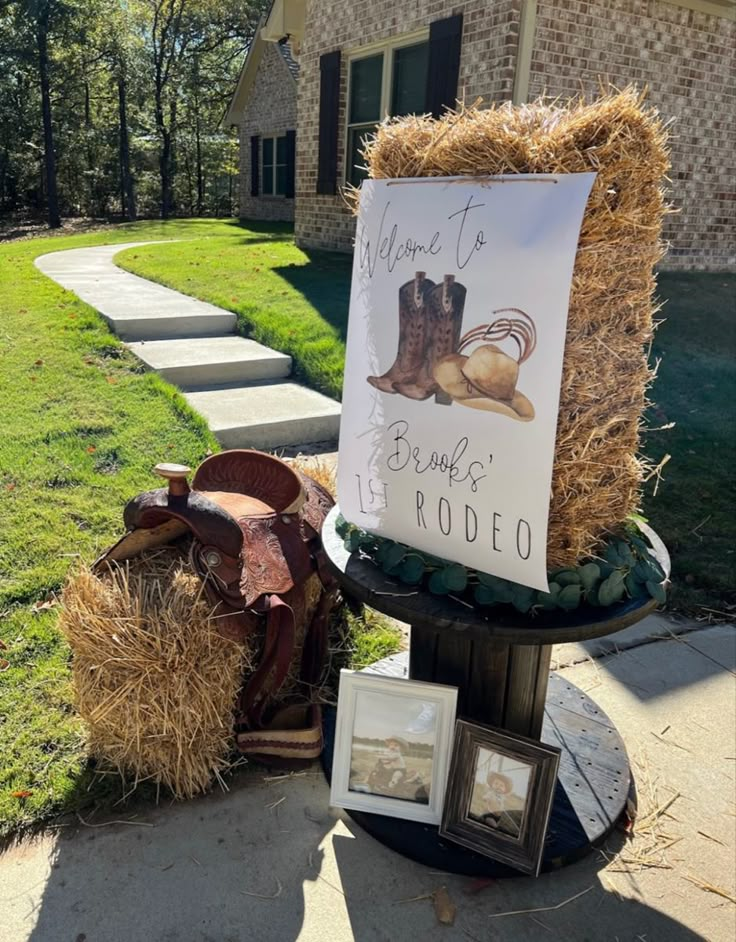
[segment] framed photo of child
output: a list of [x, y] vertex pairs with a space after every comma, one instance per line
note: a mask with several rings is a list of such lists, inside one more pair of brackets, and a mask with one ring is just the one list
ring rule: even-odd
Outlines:
[[457, 688], [367, 673], [341, 670], [332, 772], [330, 803], [335, 806], [435, 824], [441, 821], [455, 718]]
[[554, 794], [560, 757], [560, 749], [531, 739], [458, 719], [456, 724], [454, 744], [444, 811], [440, 831], [442, 836], [528, 874], [538, 876]]

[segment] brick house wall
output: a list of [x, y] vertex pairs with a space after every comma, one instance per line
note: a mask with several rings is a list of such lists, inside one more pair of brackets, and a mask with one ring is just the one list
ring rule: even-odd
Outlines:
[[[295, 130], [297, 126], [297, 82], [277, 44], [264, 42], [262, 55], [253, 85], [238, 124], [240, 144], [239, 179], [239, 215], [241, 219], [254, 219], [276, 221], [294, 221], [294, 199], [288, 199], [282, 196], [251, 196], [251, 135], [265, 136], [282, 135], [288, 130]], [[262, 183], [262, 172], [258, 176]]]
[[582, 89], [593, 94], [602, 75], [619, 87], [631, 81], [649, 88], [649, 101], [659, 109], [664, 118], [676, 118], [671, 128], [672, 169], [669, 196], [678, 213], [667, 218], [664, 235], [670, 242], [670, 250], [660, 266], [665, 269], [720, 270], [736, 268], [735, 226], [736, 184], [733, 173], [733, 156], [736, 151], [736, 84], [733, 80], [736, 27], [733, 21], [659, 0], [538, 0], [529, 94], [569, 95]]
[[463, 3], [433, 0], [309, 0], [306, 18], [306, 27], [299, 57], [298, 108], [300, 120], [296, 143], [296, 239], [299, 246], [351, 251], [356, 224], [341, 196], [316, 194], [320, 97], [320, 54], [337, 49], [341, 50], [338, 168], [338, 182], [345, 182], [346, 115], [348, 55], [366, 44], [401, 36], [429, 26], [431, 22], [462, 11], [464, 19], [458, 95], [471, 103], [478, 95], [499, 100], [510, 98], [513, 86], [515, 53], [518, 40], [520, 0], [473, 0]]
[[[729, 73], [736, 41], [734, 23], [727, 18], [691, 10], [665, 0], [538, 0], [529, 79], [529, 99], [543, 93], [567, 96], [583, 90], [595, 92], [600, 77], [622, 86], [632, 81], [650, 88], [650, 100], [666, 118], [677, 117], [672, 132], [671, 200], [679, 212], [668, 219], [664, 235], [672, 244], [662, 268], [725, 270], [736, 268], [733, 243], [735, 193], [728, 172], [736, 146], [736, 89]], [[340, 196], [317, 195], [320, 77], [319, 56], [336, 49], [341, 50], [338, 167], [338, 182], [345, 180], [346, 112], [348, 55], [362, 46], [427, 27], [432, 21], [460, 12], [464, 13], [458, 96], [470, 103], [480, 96], [486, 101], [511, 100], [517, 66], [522, 2], [518, 0], [473, 0], [452, 3], [445, 0], [309, 0], [301, 51], [298, 95], [299, 129], [296, 145], [296, 238], [299, 245], [350, 251], [356, 225]]]

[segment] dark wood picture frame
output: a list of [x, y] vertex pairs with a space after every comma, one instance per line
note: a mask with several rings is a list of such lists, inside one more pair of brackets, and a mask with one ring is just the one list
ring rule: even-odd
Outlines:
[[[453, 750], [440, 831], [441, 836], [494, 859], [527, 874], [538, 876], [557, 777], [561, 751], [555, 747], [501, 730], [457, 719]], [[526, 789], [522, 807], [513, 820], [519, 836], [503, 830], [498, 815], [490, 814], [490, 818], [497, 820], [496, 828], [471, 815], [480, 749], [529, 767]]]

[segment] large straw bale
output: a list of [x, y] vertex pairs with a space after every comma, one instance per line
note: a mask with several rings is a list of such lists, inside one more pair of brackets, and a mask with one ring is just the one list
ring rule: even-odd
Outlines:
[[664, 252], [659, 238], [666, 207], [662, 186], [669, 165], [665, 130], [655, 110], [644, 105], [644, 96], [632, 88], [611, 92], [590, 103], [581, 98], [566, 103], [541, 101], [518, 107], [504, 104], [486, 109], [474, 107], [444, 114], [438, 121], [427, 117], [408, 117], [384, 122], [364, 151], [370, 178], [520, 173], [598, 172], [585, 212], [574, 269], [563, 370], [549, 523], [548, 560], [550, 567], [569, 564], [593, 552], [605, 531], [618, 527], [639, 505], [647, 463], [639, 454], [639, 434], [648, 385], [653, 377], [647, 362], [647, 348], [653, 333], [655, 275], [652, 269]]
[[148, 779], [165, 786], [178, 798], [187, 798], [207, 789], [229, 764], [233, 749], [233, 708], [250, 655], [247, 646], [222, 637], [200, 581], [181, 552], [168, 548], [145, 553], [128, 563], [112, 564], [99, 575], [81, 567], [69, 580], [64, 591], [60, 625], [72, 648], [76, 705], [88, 729], [89, 749], [104, 765], [137, 782]]

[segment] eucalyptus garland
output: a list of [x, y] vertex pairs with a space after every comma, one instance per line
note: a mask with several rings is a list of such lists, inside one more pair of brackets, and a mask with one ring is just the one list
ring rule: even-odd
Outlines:
[[665, 573], [639, 531], [626, 531], [623, 535], [610, 538], [601, 551], [601, 556], [583, 562], [579, 565], [554, 569], [548, 574], [549, 592], [540, 591], [488, 574], [476, 571], [393, 541], [373, 535], [348, 522], [340, 515], [335, 526], [348, 551], [368, 557], [388, 575], [412, 586], [424, 585], [432, 594], [458, 596], [480, 607], [511, 605], [520, 613], [561, 610], [572, 611], [584, 604], [603, 608], [617, 603], [626, 597], [637, 599], [653, 598], [662, 604], [666, 600]]

